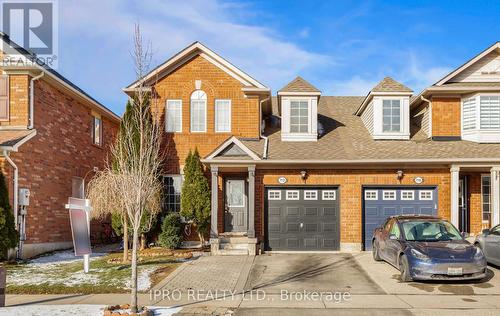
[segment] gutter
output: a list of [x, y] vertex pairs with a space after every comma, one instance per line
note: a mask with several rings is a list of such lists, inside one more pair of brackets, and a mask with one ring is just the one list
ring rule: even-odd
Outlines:
[[261, 123], [262, 125], [262, 104], [267, 101], [271, 99], [271, 96], [268, 96], [268, 97], [264, 99], [259, 102], [259, 134], [260, 138], [264, 139], [264, 144], [263, 159], [267, 159], [268, 153], [268, 141], [269, 143], [268, 137], [263, 135], [262, 132]]
[[43, 77], [45, 73], [42, 71], [39, 75], [32, 78], [31, 77], [30, 84], [30, 91], [29, 110], [29, 124], [28, 129], [33, 129], [34, 127], [34, 82], [39, 79]]
[[14, 201], [13, 206], [14, 210], [15, 224], [16, 229], [17, 229], [18, 221], [18, 169], [17, 165], [13, 162], [9, 155], [9, 151], [5, 150], [4, 149], [3, 154], [3, 155], [9, 164], [13, 167], [14, 171], [13, 185], [14, 187], [13, 197]]

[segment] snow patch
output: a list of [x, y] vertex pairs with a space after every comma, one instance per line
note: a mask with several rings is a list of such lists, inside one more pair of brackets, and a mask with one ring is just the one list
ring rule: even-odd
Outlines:
[[[0, 308], [0, 316], [23, 316], [27, 315], [36, 316], [43, 316], [47, 315], [58, 316], [74, 315], [87, 316], [95, 316], [102, 315], [105, 305], [92, 305], [75, 304], [71, 305], [29, 305]], [[183, 308], [157, 307], [147, 307], [153, 311], [155, 316], [170, 316], [181, 311]]]

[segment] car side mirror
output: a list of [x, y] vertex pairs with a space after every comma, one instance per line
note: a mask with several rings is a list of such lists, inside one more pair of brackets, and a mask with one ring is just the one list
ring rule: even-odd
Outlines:
[[483, 229], [482, 231], [483, 235], [487, 236], [488, 235], [490, 234], [490, 229]]
[[390, 234], [389, 237], [390, 240], [398, 240], [398, 237], [394, 234]]

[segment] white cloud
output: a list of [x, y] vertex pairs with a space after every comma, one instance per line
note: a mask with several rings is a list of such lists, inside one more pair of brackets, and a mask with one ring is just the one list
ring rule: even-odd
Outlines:
[[347, 80], [341, 80], [332, 82], [331, 86], [331, 90], [333, 95], [358, 96], [362, 96], [367, 95], [370, 90], [379, 82], [370, 78], [369, 79], [358, 76], [355, 76]]

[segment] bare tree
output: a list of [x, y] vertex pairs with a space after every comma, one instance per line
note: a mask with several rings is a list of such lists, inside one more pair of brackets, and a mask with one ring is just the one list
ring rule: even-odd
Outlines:
[[153, 116], [152, 105], [155, 100], [150, 90], [145, 86], [144, 77], [148, 72], [151, 59], [151, 52], [150, 45], [144, 45], [139, 26], [136, 24], [134, 36], [134, 50], [132, 54], [137, 78], [139, 84], [131, 100], [133, 110], [128, 120], [124, 120], [116, 141], [111, 150], [113, 158], [113, 165], [100, 172], [90, 181], [88, 195], [93, 207], [93, 216], [98, 217], [106, 216], [111, 210], [121, 210], [128, 219], [133, 233], [132, 239], [131, 278], [131, 310], [137, 313], [137, 253], [141, 221], [146, 216], [149, 223], [161, 209], [161, 198], [162, 186], [160, 179], [162, 157], [161, 152], [161, 145], [162, 133], [158, 119]]

